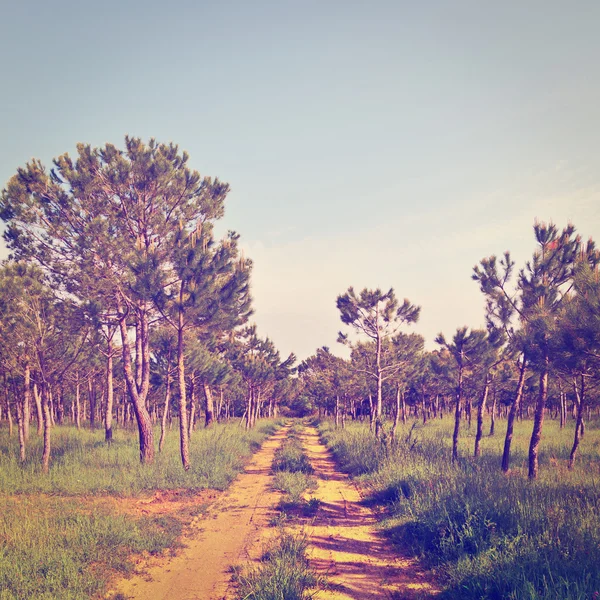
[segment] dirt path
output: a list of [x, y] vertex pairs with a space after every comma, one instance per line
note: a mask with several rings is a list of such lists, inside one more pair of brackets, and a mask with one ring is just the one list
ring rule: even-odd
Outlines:
[[162, 559], [141, 574], [120, 582], [115, 591], [128, 598], [144, 600], [219, 600], [226, 597], [230, 579], [229, 567], [251, 557], [248, 549], [261, 547], [260, 541], [268, 531], [268, 520], [275, 514], [275, 509], [281, 494], [272, 490], [270, 469], [274, 453], [288, 433], [286, 426], [266, 441], [243, 472], [236, 479], [225, 494], [209, 507], [206, 515], [196, 519], [192, 525], [195, 532], [185, 540], [186, 548], [174, 558]]
[[346, 475], [339, 473], [330, 451], [321, 442], [315, 428], [307, 428], [302, 436], [305, 450], [318, 478], [318, 488], [310, 496], [317, 498], [321, 504], [314, 520], [302, 528], [308, 537], [309, 545], [308, 553], [311, 564], [318, 573], [327, 577], [331, 588], [317, 595], [318, 600], [356, 600], [380, 598], [409, 600], [434, 597], [438, 590], [414, 559], [400, 557], [376, 528], [376, 518], [368, 508], [358, 503], [362, 499], [357, 489]]

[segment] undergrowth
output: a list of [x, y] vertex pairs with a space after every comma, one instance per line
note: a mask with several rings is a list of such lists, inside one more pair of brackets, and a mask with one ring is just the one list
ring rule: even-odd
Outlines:
[[[334, 430], [329, 423], [321, 423], [320, 432], [333, 451], [342, 468], [371, 488], [371, 500], [387, 506], [389, 515], [384, 526], [391, 539], [421, 557], [445, 577], [446, 587], [441, 599], [588, 600], [600, 589], [600, 432], [595, 427], [588, 427], [576, 470], [568, 471], [566, 464], [571, 429], [560, 431], [554, 422], [547, 423], [541, 456], [539, 481], [529, 482], [526, 477], [525, 464], [530, 423], [518, 424], [514, 439], [513, 472], [503, 476], [499, 467], [503, 434], [498, 430], [495, 438], [484, 438], [484, 454], [479, 461], [466, 457], [453, 466], [450, 462], [451, 422], [447, 421], [401, 428], [395, 444], [377, 442], [366, 425], [355, 423], [343, 430]], [[462, 453], [466, 456], [474, 438], [468, 431], [462, 441]]]

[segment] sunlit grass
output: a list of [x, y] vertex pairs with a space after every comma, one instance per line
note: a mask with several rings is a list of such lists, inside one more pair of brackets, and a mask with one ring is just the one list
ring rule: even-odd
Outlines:
[[482, 458], [471, 459], [475, 432], [464, 424], [461, 442], [461, 459], [455, 466], [450, 463], [452, 423], [449, 419], [399, 428], [397, 446], [383, 445], [374, 440], [366, 425], [351, 423], [345, 431], [335, 430], [327, 423], [321, 424], [321, 432], [345, 470], [361, 478], [364, 485], [371, 487], [374, 499], [389, 506], [389, 516], [384, 526], [391, 538], [424, 558], [444, 575], [447, 585], [443, 598], [498, 598], [560, 600], [589, 599], [600, 587], [600, 433], [596, 425], [588, 425], [575, 469], [569, 472], [567, 465], [573, 434], [573, 423], [561, 431], [555, 421], [546, 421], [540, 456], [540, 478], [534, 482], [527, 481], [526, 464], [531, 422], [518, 423], [516, 428], [511, 472], [507, 476], [499, 471], [505, 424], [498, 421], [495, 436], [482, 440]]
[[177, 427], [169, 432], [163, 452], [157, 454], [153, 465], [140, 465], [137, 434], [124, 430], [116, 430], [112, 445], [105, 444], [103, 431], [77, 430], [71, 427], [55, 427], [52, 432], [53, 449], [49, 475], [42, 474], [40, 462], [41, 441], [34, 433], [29, 444], [27, 461], [22, 466], [18, 459], [18, 442], [15, 435], [11, 440], [5, 430], [0, 431], [0, 492], [9, 494], [22, 493], [56, 493], [68, 495], [103, 494], [134, 495], [156, 489], [202, 489], [206, 488], [225, 489], [241, 468], [245, 460], [274, 428], [273, 422], [259, 422], [256, 428], [248, 431], [233, 424], [216, 424], [208, 429], [199, 429], [193, 433], [190, 445], [190, 471], [183, 471], [179, 455], [179, 441]]

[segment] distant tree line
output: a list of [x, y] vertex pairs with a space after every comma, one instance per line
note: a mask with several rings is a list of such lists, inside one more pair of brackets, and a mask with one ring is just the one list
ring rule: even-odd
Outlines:
[[462, 425], [476, 428], [473, 456], [480, 457], [485, 414], [490, 418], [488, 435], [495, 435], [495, 420], [501, 416], [508, 420], [501, 469], [508, 472], [515, 419], [533, 418], [528, 461], [528, 478], [537, 479], [539, 448], [545, 415], [549, 412], [564, 427], [569, 414], [576, 423], [569, 464], [572, 468], [587, 421], [600, 410], [598, 387], [600, 379], [600, 254], [591, 239], [584, 244], [571, 224], [560, 231], [554, 224], [534, 223], [535, 247], [532, 257], [517, 274], [510, 253], [484, 258], [473, 270], [473, 279], [478, 283], [486, 301], [486, 329], [460, 327], [449, 340], [441, 332], [435, 340], [440, 348], [427, 353], [422, 336], [399, 331], [401, 326], [417, 321], [420, 309], [407, 300], [399, 303], [393, 291], [363, 290], [357, 294], [352, 287], [336, 299], [341, 318], [359, 337], [341, 333], [338, 340], [351, 348], [350, 360], [339, 358], [323, 347], [299, 365], [300, 384], [296, 403], [300, 410], [314, 410], [334, 416], [336, 426], [344, 427], [346, 418], [368, 418], [375, 436], [385, 443], [394, 442], [399, 422], [418, 418], [424, 421], [452, 415], [454, 425], [451, 460], [459, 459], [459, 438]]

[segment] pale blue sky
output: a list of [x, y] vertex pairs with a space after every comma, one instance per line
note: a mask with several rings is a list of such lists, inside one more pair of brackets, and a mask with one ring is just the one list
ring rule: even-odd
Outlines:
[[334, 347], [339, 323], [334, 299], [348, 287], [391, 287], [423, 308], [418, 330], [431, 342], [440, 329], [450, 336], [458, 325], [481, 326], [484, 304], [469, 272], [481, 257], [511, 248], [520, 266], [533, 249], [531, 229], [534, 217], [564, 225], [570, 218], [583, 235], [600, 239], [600, 78], [600, 5], [597, 1], [453, 2], [180, 2], [172, 5], [150, 1], [0, 1], [3, 29], [0, 39], [0, 186], [33, 155], [48, 164], [53, 156], [73, 150], [77, 142], [121, 144], [125, 133], [175, 142], [190, 153], [191, 165], [203, 174], [217, 176], [232, 184], [223, 227], [237, 230], [255, 266], [253, 289], [258, 327], [286, 353], [293, 350], [303, 358], [322, 345]]

